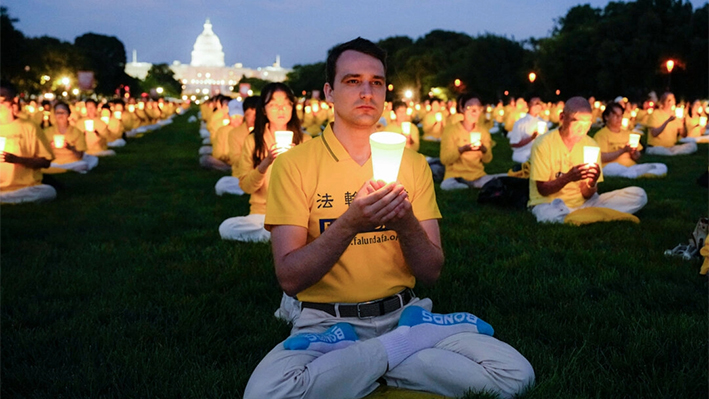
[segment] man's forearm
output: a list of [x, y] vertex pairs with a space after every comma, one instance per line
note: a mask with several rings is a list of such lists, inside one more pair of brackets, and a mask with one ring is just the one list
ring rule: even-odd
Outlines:
[[[320, 281], [332, 268], [350, 244], [356, 233], [347, 228], [343, 222], [338, 223], [339, 218], [317, 238], [313, 241], [287, 254], [280, 259], [276, 259], [276, 275], [281, 286], [286, 294], [293, 296]], [[278, 242], [280, 238], [277, 225], [272, 231], [272, 242]], [[274, 252], [274, 257], [278, 256]]]
[[557, 192], [561, 190], [565, 186], [570, 182], [567, 179], [565, 174], [554, 180], [544, 182], [540, 181], [536, 181], [538, 191], [540, 195], [544, 196], [548, 196]]
[[[423, 283], [430, 284], [434, 283], [440, 275], [444, 261], [444, 255], [442, 249], [431, 241], [427, 233], [417, 219], [412, 216], [412, 220], [407, 222], [406, 228], [402, 229], [397, 232], [400, 245], [404, 256], [414, 276]], [[437, 221], [435, 226], [437, 230]]]

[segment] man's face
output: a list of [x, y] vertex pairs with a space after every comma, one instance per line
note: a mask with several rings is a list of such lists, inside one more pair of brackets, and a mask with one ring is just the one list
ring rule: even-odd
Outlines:
[[532, 116], [536, 116], [541, 112], [542, 108], [542, 103], [540, 99], [538, 98], [533, 98], [530, 100], [529, 107], [529, 114]]
[[86, 105], [87, 117], [92, 118], [96, 117], [96, 106], [94, 103], [90, 102], [89, 101]]
[[673, 94], [669, 94], [665, 99], [663, 104], [663, 108], [666, 110], [671, 110], [676, 104], [676, 100], [674, 95]]
[[482, 111], [482, 105], [479, 99], [475, 98], [467, 100], [463, 107], [464, 115], [465, 120], [472, 124], [477, 122]]
[[336, 72], [332, 88], [327, 82], [324, 89], [327, 100], [334, 104], [335, 116], [335, 123], [342, 122], [364, 128], [373, 127], [377, 122], [382, 114], [386, 91], [385, 74], [382, 62], [371, 56], [352, 50], [347, 50], [341, 54], [336, 63]]
[[607, 125], [614, 131], [620, 128], [622, 124], [623, 114], [621, 110], [616, 107], [613, 107], [612, 110], [606, 119]]
[[592, 114], [587, 112], [578, 112], [568, 115], [562, 112], [561, 114], [562, 124], [562, 129], [559, 130], [563, 135], [568, 137], [575, 143], [579, 142], [589, 131], [592, 123]]
[[14, 102], [12, 98], [10, 98], [0, 97], [0, 118], [5, 119], [13, 115], [13, 109], [12, 111], [13, 102]]
[[396, 116], [396, 121], [401, 122], [407, 121], [409, 120], [409, 116], [407, 114], [407, 107], [405, 106], [400, 106], [395, 109], [394, 111]]

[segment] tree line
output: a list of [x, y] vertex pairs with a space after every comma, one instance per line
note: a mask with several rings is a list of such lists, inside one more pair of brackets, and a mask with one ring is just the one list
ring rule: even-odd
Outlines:
[[[514, 96], [537, 94], [549, 101], [580, 95], [608, 99], [624, 96], [640, 102], [651, 91], [661, 92], [669, 88], [685, 98], [708, 98], [709, 2], [694, 11], [690, 2], [679, 0], [638, 0], [631, 2], [610, 2], [602, 9], [584, 5], [573, 6], [565, 15], [557, 19], [549, 37], [519, 41], [488, 33], [474, 37], [462, 33], [440, 30], [435, 30], [416, 40], [403, 36], [389, 37], [378, 42], [388, 53], [388, 82], [394, 87], [389, 97], [401, 99], [404, 89], [411, 89], [418, 98], [425, 98], [433, 87], [440, 87], [448, 96], [464, 90], [473, 90], [489, 103], [503, 98], [508, 94]], [[325, 80], [325, 63], [321, 62], [307, 65], [296, 65], [287, 78], [296, 93], [321, 88]], [[665, 62], [671, 58], [676, 67], [668, 74]], [[528, 77], [533, 71], [537, 78], [532, 82]]]

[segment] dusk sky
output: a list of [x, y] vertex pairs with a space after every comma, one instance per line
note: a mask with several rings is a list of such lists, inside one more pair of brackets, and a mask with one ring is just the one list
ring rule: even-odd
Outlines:
[[[190, 62], [192, 48], [197, 37], [202, 31], [206, 17], [210, 19], [223, 47], [226, 64], [242, 63], [247, 69], [271, 65], [278, 54], [284, 67], [324, 61], [327, 50], [337, 44], [359, 36], [375, 41], [393, 36], [406, 36], [416, 39], [435, 29], [460, 32], [475, 36], [486, 32], [519, 40], [549, 36], [556, 20], [576, 4], [589, 4], [602, 9], [609, 1], [550, 0], [543, 2], [528, 2], [505, 0], [444, 0], [434, 1], [380, 0], [376, 1], [302, 0], [298, 1], [268, 0], [253, 1], [229, 0], [202, 1], [198, 0], [124, 0], [113, 2], [102, 0], [9, 0], [1, 3], [8, 8], [11, 17], [19, 19], [15, 27], [31, 38], [46, 35], [71, 42], [78, 36], [90, 32], [117, 37], [125, 45], [127, 58], [130, 62], [133, 48], [137, 51], [139, 61], [154, 63]], [[695, 10], [707, 1], [691, 0]]]

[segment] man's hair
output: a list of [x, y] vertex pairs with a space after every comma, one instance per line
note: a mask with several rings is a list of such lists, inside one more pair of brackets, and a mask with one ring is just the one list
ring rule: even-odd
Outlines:
[[98, 107], [98, 102], [95, 100], [91, 98], [89, 98], [85, 100], [85, 105], [89, 105], [87, 104], [92, 103], [94, 104], [94, 106]]
[[542, 104], [543, 104], [543, 102], [538, 94], [534, 93], [532, 94], [531, 94], [525, 99], [529, 107], [530, 103], [531, 105], [532, 100], [536, 98], [539, 99]]
[[381, 61], [384, 68], [385, 74], [387, 69], [386, 58], [386, 51], [377, 46], [376, 44], [366, 39], [359, 37], [348, 42], [340, 44], [330, 50], [326, 63], [326, 80], [333, 88], [336, 71], [336, 63], [342, 53], [348, 50], [352, 50], [369, 55]]
[[576, 113], [581, 112], [590, 113], [592, 112], [590, 103], [583, 97], [577, 96], [571, 98], [565, 102], [563, 112], [567, 118]]
[[407, 104], [404, 102], [399, 100], [392, 102], [392, 110], [395, 111], [399, 108], [402, 107], [407, 107]]
[[458, 112], [460, 113], [464, 113], [465, 111], [465, 104], [470, 100], [475, 98], [476, 99], [482, 104], [482, 100], [481, 100], [480, 96], [475, 93], [470, 92], [466, 92], [458, 96], [456, 103], [456, 107]]
[[260, 96], [250, 96], [243, 100], [243, 110], [245, 111], [251, 109], [256, 109], [260, 99]]
[[59, 100], [54, 104], [54, 108], [55, 112], [58, 108], [62, 108], [66, 110], [69, 116], [70, 114], [71, 116], [71, 109], [67, 103], [63, 101]]
[[16, 97], [16, 92], [17, 94], [15, 87], [9, 82], [4, 80], [0, 82], [0, 97], [2, 97], [7, 101], [14, 102], [14, 98]]
[[665, 103], [665, 102], [670, 95], [675, 95], [671, 92], [664, 92], [661, 96], [659, 100], [659, 103], [664, 105]]

